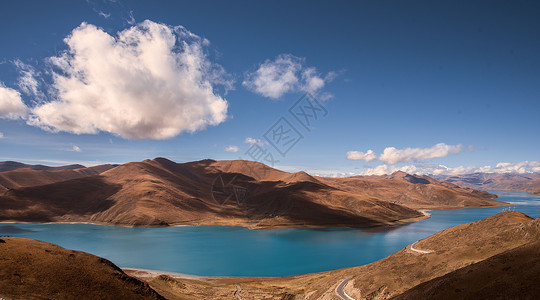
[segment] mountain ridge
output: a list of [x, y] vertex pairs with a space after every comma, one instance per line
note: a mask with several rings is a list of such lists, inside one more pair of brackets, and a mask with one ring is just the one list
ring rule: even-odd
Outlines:
[[[10, 189], [0, 193], [0, 220], [8, 221], [57, 222], [89, 222], [127, 226], [208, 225], [232, 225], [252, 228], [285, 227], [366, 227], [396, 224], [418, 220], [427, 217], [418, 209], [500, 206], [506, 204], [493, 199], [496, 195], [465, 188], [430, 178], [418, 178], [408, 174], [373, 178], [346, 178], [340, 179], [312, 176], [304, 172], [288, 173], [257, 162], [238, 160], [226, 161], [204, 160], [180, 163], [159, 157], [154, 159], [117, 165], [107, 165], [66, 171], [26, 170], [0, 172], [0, 180], [9, 174], [14, 181]], [[42, 175], [46, 184], [31, 185], [12, 173]], [[58, 181], [51, 179], [50, 172], [63, 172]]]

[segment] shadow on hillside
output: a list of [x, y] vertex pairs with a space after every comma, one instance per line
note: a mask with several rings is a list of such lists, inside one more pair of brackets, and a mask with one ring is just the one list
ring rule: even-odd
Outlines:
[[77, 216], [88, 215], [107, 210], [112, 206], [114, 202], [108, 198], [120, 190], [121, 186], [106, 182], [102, 176], [97, 175], [81, 178], [40, 186], [23, 188], [10, 190], [0, 197], [0, 220], [37, 221], [52, 221], [56, 217], [67, 215]]

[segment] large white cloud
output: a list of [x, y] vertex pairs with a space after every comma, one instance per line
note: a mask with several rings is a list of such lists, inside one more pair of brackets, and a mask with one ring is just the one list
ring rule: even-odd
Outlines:
[[347, 152], [347, 159], [354, 160], [359, 160], [372, 161], [376, 159], [388, 164], [406, 163], [412, 161], [419, 161], [448, 156], [452, 154], [457, 154], [463, 151], [463, 145], [448, 145], [444, 143], [440, 143], [428, 148], [412, 148], [398, 149], [394, 147], [389, 147], [385, 148], [382, 154], [377, 157], [371, 149], [366, 152], [352, 151]]
[[141, 139], [164, 139], [171, 138], [183, 132], [194, 132], [226, 121], [228, 102], [214, 91], [217, 84], [223, 84], [227, 88], [233, 86], [223, 68], [210, 62], [205, 52], [208, 41], [199, 37], [180, 26], [173, 27], [147, 20], [112, 36], [94, 25], [83, 23], [73, 31], [65, 40], [68, 50], [50, 60], [54, 67], [52, 87], [56, 92], [51, 101], [34, 107], [28, 123], [48, 130], [69, 132], [79, 134], [95, 134], [101, 131], [109, 132], [126, 138]]
[[27, 114], [27, 106], [22, 102], [21, 94], [17, 91], [13, 89], [7, 87], [2, 83], [0, 81], [0, 118], [13, 119], [24, 118]]
[[314, 67], [307, 67], [304, 65], [305, 59], [294, 56], [290, 54], [281, 54], [274, 60], [267, 60], [258, 66], [257, 70], [247, 74], [243, 84], [246, 88], [265, 97], [275, 99], [279, 98], [288, 92], [301, 91], [314, 93], [322, 88], [325, 84], [333, 79], [336, 73], [331, 72], [324, 76], [320, 75]]

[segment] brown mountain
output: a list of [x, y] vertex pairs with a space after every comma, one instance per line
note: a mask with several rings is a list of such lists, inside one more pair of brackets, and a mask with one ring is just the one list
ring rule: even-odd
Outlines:
[[352, 178], [337, 179], [311, 176], [304, 172], [290, 173], [277, 170], [260, 163], [248, 161], [222, 161], [206, 160], [184, 163], [176, 163], [163, 158], [129, 163], [105, 170], [75, 169], [78, 174], [88, 172], [88, 176], [41, 185], [15, 187], [0, 196], [0, 220], [29, 221], [90, 222], [137, 226], [186, 224], [193, 225], [237, 225], [251, 227], [363, 227], [393, 224], [425, 218], [417, 209], [496, 206], [506, 204], [492, 199], [495, 195], [461, 187], [429, 178], [409, 178], [413, 175], [396, 173], [386, 177]]
[[523, 174], [507, 173], [503, 174], [493, 173], [474, 173], [472, 174], [449, 176], [438, 176], [439, 179], [462, 186], [476, 189], [489, 190], [518, 191], [524, 191], [535, 194], [540, 195], [540, 174], [536, 173]]
[[381, 260], [367, 265], [319, 273], [271, 279], [244, 278], [195, 280], [162, 276], [144, 279], [156, 290], [171, 299], [222, 299], [234, 293], [243, 299], [339, 299], [336, 294], [336, 288], [348, 278], [343, 290], [353, 299], [538, 299], [540, 274], [540, 218], [535, 220], [519, 212], [506, 211], [479, 221], [452, 227], [413, 244]]
[[127, 275], [119, 268], [108, 260], [87, 253], [65, 249], [56, 245], [40, 241], [24, 238], [0, 237], [0, 298], [5, 299], [164, 299], [151, 288], [148, 284]]
[[446, 209], [453, 208], [494, 206], [501, 204], [490, 199], [498, 197], [493, 194], [462, 187], [426, 176], [420, 176], [408, 174], [404, 172], [398, 171], [389, 175], [375, 176], [357, 176], [346, 178], [324, 178], [322, 181], [350, 192], [358, 193], [416, 209]]

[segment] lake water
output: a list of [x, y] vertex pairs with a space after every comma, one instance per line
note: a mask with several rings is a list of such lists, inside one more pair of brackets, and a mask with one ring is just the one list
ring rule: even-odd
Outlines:
[[[79, 224], [0, 224], [0, 235], [5, 235], [31, 238], [54, 243], [66, 248], [88, 252], [108, 259], [121, 267], [141, 268], [209, 276], [257, 276], [264, 277], [283, 276], [323, 271], [366, 264], [383, 258], [418, 240], [429, 236], [444, 229], [457, 225], [478, 220], [502, 211], [501, 207], [496, 208], [464, 209], [431, 211], [431, 218], [410, 224], [381, 229], [362, 230], [358, 229], [275, 229], [251, 230], [239, 227], [206, 226], [196, 227], [134, 228]], [[522, 205], [512, 209], [525, 213], [534, 218], [540, 217], [540, 197], [524, 193], [495, 192], [500, 196], [500, 200]]]

